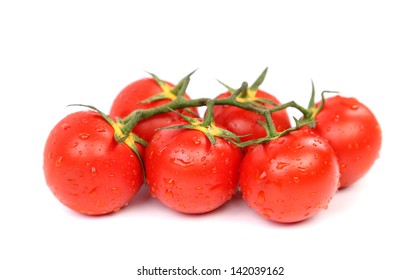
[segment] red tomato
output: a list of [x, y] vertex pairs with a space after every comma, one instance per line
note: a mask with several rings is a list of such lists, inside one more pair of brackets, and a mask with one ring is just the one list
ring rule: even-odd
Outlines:
[[[266, 136], [266, 132], [264, 128], [258, 121], [265, 121], [264, 117], [256, 113], [233, 106], [225, 105], [214, 106], [214, 119], [217, 125], [221, 125], [238, 136], [245, 136], [240, 138], [242, 142], [264, 137]], [[286, 109], [272, 113], [272, 118], [278, 132], [280, 132], [291, 127], [290, 122]], [[260, 98], [268, 99], [280, 105], [280, 102], [272, 95], [261, 90], [257, 90], [255, 97]], [[226, 98], [230, 96], [230, 92], [226, 92], [215, 98], [218, 99]], [[265, 107], [270, 108], [274, 107], [272, 104], [265, 104]]]
[[209, 212], [219, 207], [229, 200], [236, 191], [239, 174], [239, 168], [242, 157], [242, 150], [224, 138], [215, 137], [217, 143], [213, 146], [203, 132], [197, 130], [183, 129], [158, 130], [146, 149], [145, 164], [147, 181], [150, 187], [151, 194], [168, 207], [179, 212], [193, 214]]
[[[143, 182], [143, 173], [139, 159], [133, 151], [125, 144], [118, 144], [114, 139], [114, 128], [95, 111], [80, 111], [67, 116], [58, 123], [50, 133], [44, 148], [44, 172], [46, 181], [53, 194], [66, 206], [80, 213], [91, 215], [99, 215], [117, 211], [128, 203], [138, 191]], [[143, 152], [142, 148], [138, 146], [139, 151]]]
[[[133, 111], [137, 109], [147, 109], [157, 107], [164, 104], [169, 103], [172, 99], [164, 99], [153, 101], [149, 103], [145, 103], [139, 104], [139, 102], [147, 99], [157, 94], [164, 92], [170, 96], [169, 90], [174, 86], [170, 83], [164, 82], [165, 86], [161, 87], [153, 78], [144, 78], [130, 84], [121, 91], [115, 99], [110, 110], [110, 116], [123, 118], [129, 115]], [[140, 137], [149, 142], [157, 129], [170, 125], [174, 122], [182, 119], [179, 115], [173, 112], [160, 114], [139, 122], [132, 131]], [[178, 112], [192, 117], [194, 115], [185, 110], [178, 110]], [[187, 108], [191, 111], [198, 116], [198, 112], [196, 108]], [[184, 96], [189, 99], [188, 95]], [[172, 98], [176, 97], [172, 95]]]
[[377, 120], [372, 112], [364, 105], [354, 98], [349, 98], [338, 96], [326, 99], [324, 107], [316, 117], [317, 122], [315, 130], [318, 134], [327, 139], [338, 157], [341, 175], [340, 179], [342, 188], [350, 185], [365, 175], [379, 156], [382, 139], [381, 129]]
[[240, 185], [244, 199], [257, 213], [270, 220], [285, 223], [297, 222], [309, 218], [328, 206], [339, 185], [339, 170], [336, 156], [327, 141], [315, 133], [308, 130], [300, 130], [291, 132], [287, 135], [268, 142], [250, 147], [243, 160], [240, 171]]

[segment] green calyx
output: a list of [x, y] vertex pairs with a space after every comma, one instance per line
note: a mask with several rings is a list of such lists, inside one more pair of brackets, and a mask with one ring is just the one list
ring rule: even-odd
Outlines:
[[314, 125], [315, 121], [308, 119], [299, 119], [293, 118], [295, 122], [295, 126], [279, 132], [276, 130], [269, 111], [267, 111], [266, 115], [265, 113], [266, 122], [262, 121], [258, 121], [264, 128], [266, 132], [266, 136], [264, 137], [239, 143], [238, 146], [243, 147], [259, 144], [263, 144], [278, 138], [285, 136], [293, 131], [297, 130], [306, 125], [310, 126]]
[[191, 76], [197, 70], [194, 70], [182, 79], [174, 86], [169, 85], [169, 84], [162, 80], [156, 75], [152, 73], [148, 72], [153, 78], [155, 82], [159, 85], [162, 91], [163, 92], [159, 93], [139, 102], [139, 104], [148, 103], [154, 102], [154, 101], [167, 99], [172, 100], [174, 100], [185, 95], [185, 90], [184, 85], [188, 79], [188, 83]]
[[250, 87], [246, 86], [247, 87], [241, 87], [241, 90], [235, 89], [231, 87], [220, 81], [219, 81], [223, 86], [227, 88], [231, 95], [235, 97], [235, 98], [238, 103], [249, 104], [255, 107], [260, 108], [265, 108], [265, 104], [278, 105], [271, 100], [264, 98], [256, 97], [260, 86], [263, 82], [267, 74], [268, 68], [265, 68], [260, 75]]
[[304, 122], [308, 122], [308, 124], [306, 124], [312, 128], [315, 128], [316, 124], [316, 120], [315, 122], [316, 117], [323, 108], [325, 104], [325, 93], [339, 93], [336, 91], [323, 91], [321, 94], [321, 102], [317, 107], [315, 101], [315, 95], [316, 95], [314, 83], [311, 79], [312, 90], [311, 92], [311, 96], [306, 113], [303, 116], [300, 121]]
[[216, 145], [217, 142], [215, 137], [227, 138], [232, 140], [233, 143], [238, 144], [240, 138], [233, 133], [225, 129], [219, 127], [215, 125], [213, 114], [214, 101], [210, 99], [207, 102], [207, 110], [203, 120], [198, 119], [187, 116], [179, 113], [175, 111], [174, 112], [181, 116], [187, 123], [179, 125], [166, 127], [161, 129], [191, 129], [200, 131], [206, 135], [206, 136], [212, 144], [212, 145]]

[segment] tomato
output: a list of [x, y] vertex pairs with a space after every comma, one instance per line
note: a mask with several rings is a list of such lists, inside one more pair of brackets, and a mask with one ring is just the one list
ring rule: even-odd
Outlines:
[[156, 197], [161, 202], [168, 207], [179, 212], [193, 214], [204, 213], [214, 210], [229, 200], [236, 191], [239, 175], [239, 168], [242, 157], [242, 150], [225, 138], [215, 137], [216, 142], [214, 146], [202, 131], [191, 129], [180, 129], [158, 130], [145, 150], [145, 164], [147, 181], [150, 187], [151, 195]]
[[[114, 139], [114, 129], [104, 118], [94, 111], [79, 111], [71, 114], [62, 119], [51, 131], [46, 142], [44, 150], [44, 173], [47, 184], [58, 200], [68, 207], [80, 213], [91, 215], [100, 215], [117, 211], [128, 203], [138, 191], [143, 182], [143, 173], [139, 159], [133, 151], [125, 144], [118, 144]], [[143, 153], [142, 146], [137, 146], [138, 150]]]
[[[129, 115], [133, 111], [137, 109], [147, 109], [156, 107], [170, 102], [175, 96], [169, 91], [174, 86], [170, 83], [162, 81], [164, 84], [163, 86], [159, 85], [153, 78], [145, 78], [136, 81], [130, 84], [121, 91], [114, 100], [110, 112], [110, 116], [115, 117], [123, 118]], [[173, 112], [161, 114], [141, 121], [136, 125], [132, 131], [140, 137], [149, 142], [156, 130], [156, 129], [168, 126], [174, 122], [182, 119], [179, 115]], [[138, 103], [160, 93], [164, 93], [168, 98], [140, 104]], [[189, 116], [198, 115], [198, 112], [196, 108], [188, 108], [190, 112], [186, 110], [178, 110], [178, 112]], [[189, 99], [188, 95], [184, 96]]]
[[244, 199], [251, 208], [264, 217], [275, 222], [290, 223], [305, 220], [327, 207], [330, 201], [336, 192], [339, 184], [339, 172], [338, 163], [334, 152], [327, 141], [312, 131], [301, 129], [263, 144], [254, 145], [250, 147], [244, 157], [240, 170], [240, 186]]
[[337, 155], [339, 162], [341, 177], [341, 188], [347, 187], [364, 176], [372, 166], [379, 155], [382, 139], [382, 135], [380, 126], [374, 114], [363, 104], [354, 98], [349, 98], [338, 96], [326, 98], [324, 107], [316, 117], [317, 124], [315, 130], [318, 134], [327, 139]]
[[[225, 105], [214, 106], [214, 117], [216, 124], [224, 127], [238, 136], [244, 136], [240, 138], [242, 142], [264, 137], [266, 136], [266, 132], [263, 126], [257, 121], [265, 121], [264, 117], [256, 113], [233, 106]], [[290, 122], [286, 109], [285, 110], [277, 111], [272, 114], [272, 118], [276, 128], [280, 132], [291, 127]], [[281, 104], [273, 95], [258, 89], [255, 93], [255, 98], [261, 98], [270, 100], [280, 106]], [[220, 99], [229, 97], [231, 93], [229, 92], [225, 92], [215, 98]], [[271, 108], [275, 105], [269, 104], [264, 104], [264, 107]]]

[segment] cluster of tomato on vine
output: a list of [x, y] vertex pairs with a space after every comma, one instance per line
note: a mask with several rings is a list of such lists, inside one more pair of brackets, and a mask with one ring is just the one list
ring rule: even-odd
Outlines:
[[[375, 116], [367, 106], [352, 97], [343, 97], [336, 92], [324, 91], [317, 102], [313, 84], [308, 106], [304, 107], [293, 101], [281, 103], [274, 95], [259, 89], [267, 74], [267, 68], [250, 87], [245, 81], [238, 89], [223, 84], [228, 90], [214, 98], [190, 98], [186, 92], [192, 73], [188, 75], [175, 85], [161, 79], [155, 75], [135, 81], [124, 88], [116, 97], [108, 115], [92, 106], [75, 104], [84, 108], [63, 118], [51, 131], [46, 142], [44, 152], [44, 173], [47, 184], [57, 199], [66, 206], [78, 212], [89, 215], [102, 215], [118, 211], [129, 203], [144, 184], [149, 186], [150, 194], [170, 209], [187, 214], [202, 214], [215, 210], [230, 200], [235, 193], [240, 192], [244, 201], [260, 215], [275, 222], [288, 223], [302, 221], [327, 208], [332, 198], [339, 189], [347, 187], [363, 177], [370, 169], [379, 155], [382, 139], [380, 126]], [[299, 117], [290, 118], [287, 108], [293, 108], [300, 113]], [[205, 116], [200, 117], [197, 107], [206, 106]]]

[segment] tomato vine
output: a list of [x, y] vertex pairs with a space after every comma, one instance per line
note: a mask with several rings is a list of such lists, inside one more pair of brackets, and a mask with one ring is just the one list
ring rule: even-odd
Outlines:
[[[122, 127], [115, 138], [118, 143], [122, 143], [130, 134], [134, 126], [139, 122], [157, 115], [181, 109], [206, 106], [208, 112], [205, 116], [201, 126], [210, 128], [213, 117], [212, 110], [215, 105], [222, 105], [233, 106], [259, 114], [265, 118], [265, 123], [260, 123], [266, 130], [268, 136], [240, 143], [236, 142], [239, 146], [244, 147], [255, 144], [263, 143], [282, 136], [300, 128], [304, 125], [315, 126], [315, 116], [323, 107], [314, 108], [312, 103], [315, 93], [313, 89], [309, 108], [305, 108], [294, 101], [290, 101], [286, 103], [269, 108], [263, 105], [269, 101], [256, 98], [248, 98], [247, 93], [249, 90], [254, 91], [260, 86], [264, 79], [267, 69], [265, 69], [258, 79], [249, 88], [247, 82], [243, 82], [240, 88], [236, 90], [227, 86], [231, 93], [229, 97], [221, 99], [202, 98], [192, 99], [188, 99], [184, 97], [187, 88], [190, 81], [191, 73], [184, 78], [172, 89], [177, 92], [170, 98], [171, 102], [149, 109], [139, 109], [135, 110], [129, 115], [121, 120]], [[303, 116], [299, 120], [295, 118], [295, 126], [283, 131], [277, 131], [273, 123], [271, 115], [275, 112], [287, 109], [288, 108], [294, 108], [301, 112]], [[168, 94], [159, 94], [141, 102], [143, 103], [152, 102], [164, 98], [168, 98]], [[151, 75], [160, 83], [162, 82], [155, 74]], [[324, 93], [334, 91], [324, 91], [322, 94], [323, 99]], [[232, 136], [239, 139], [240, 135]]]

